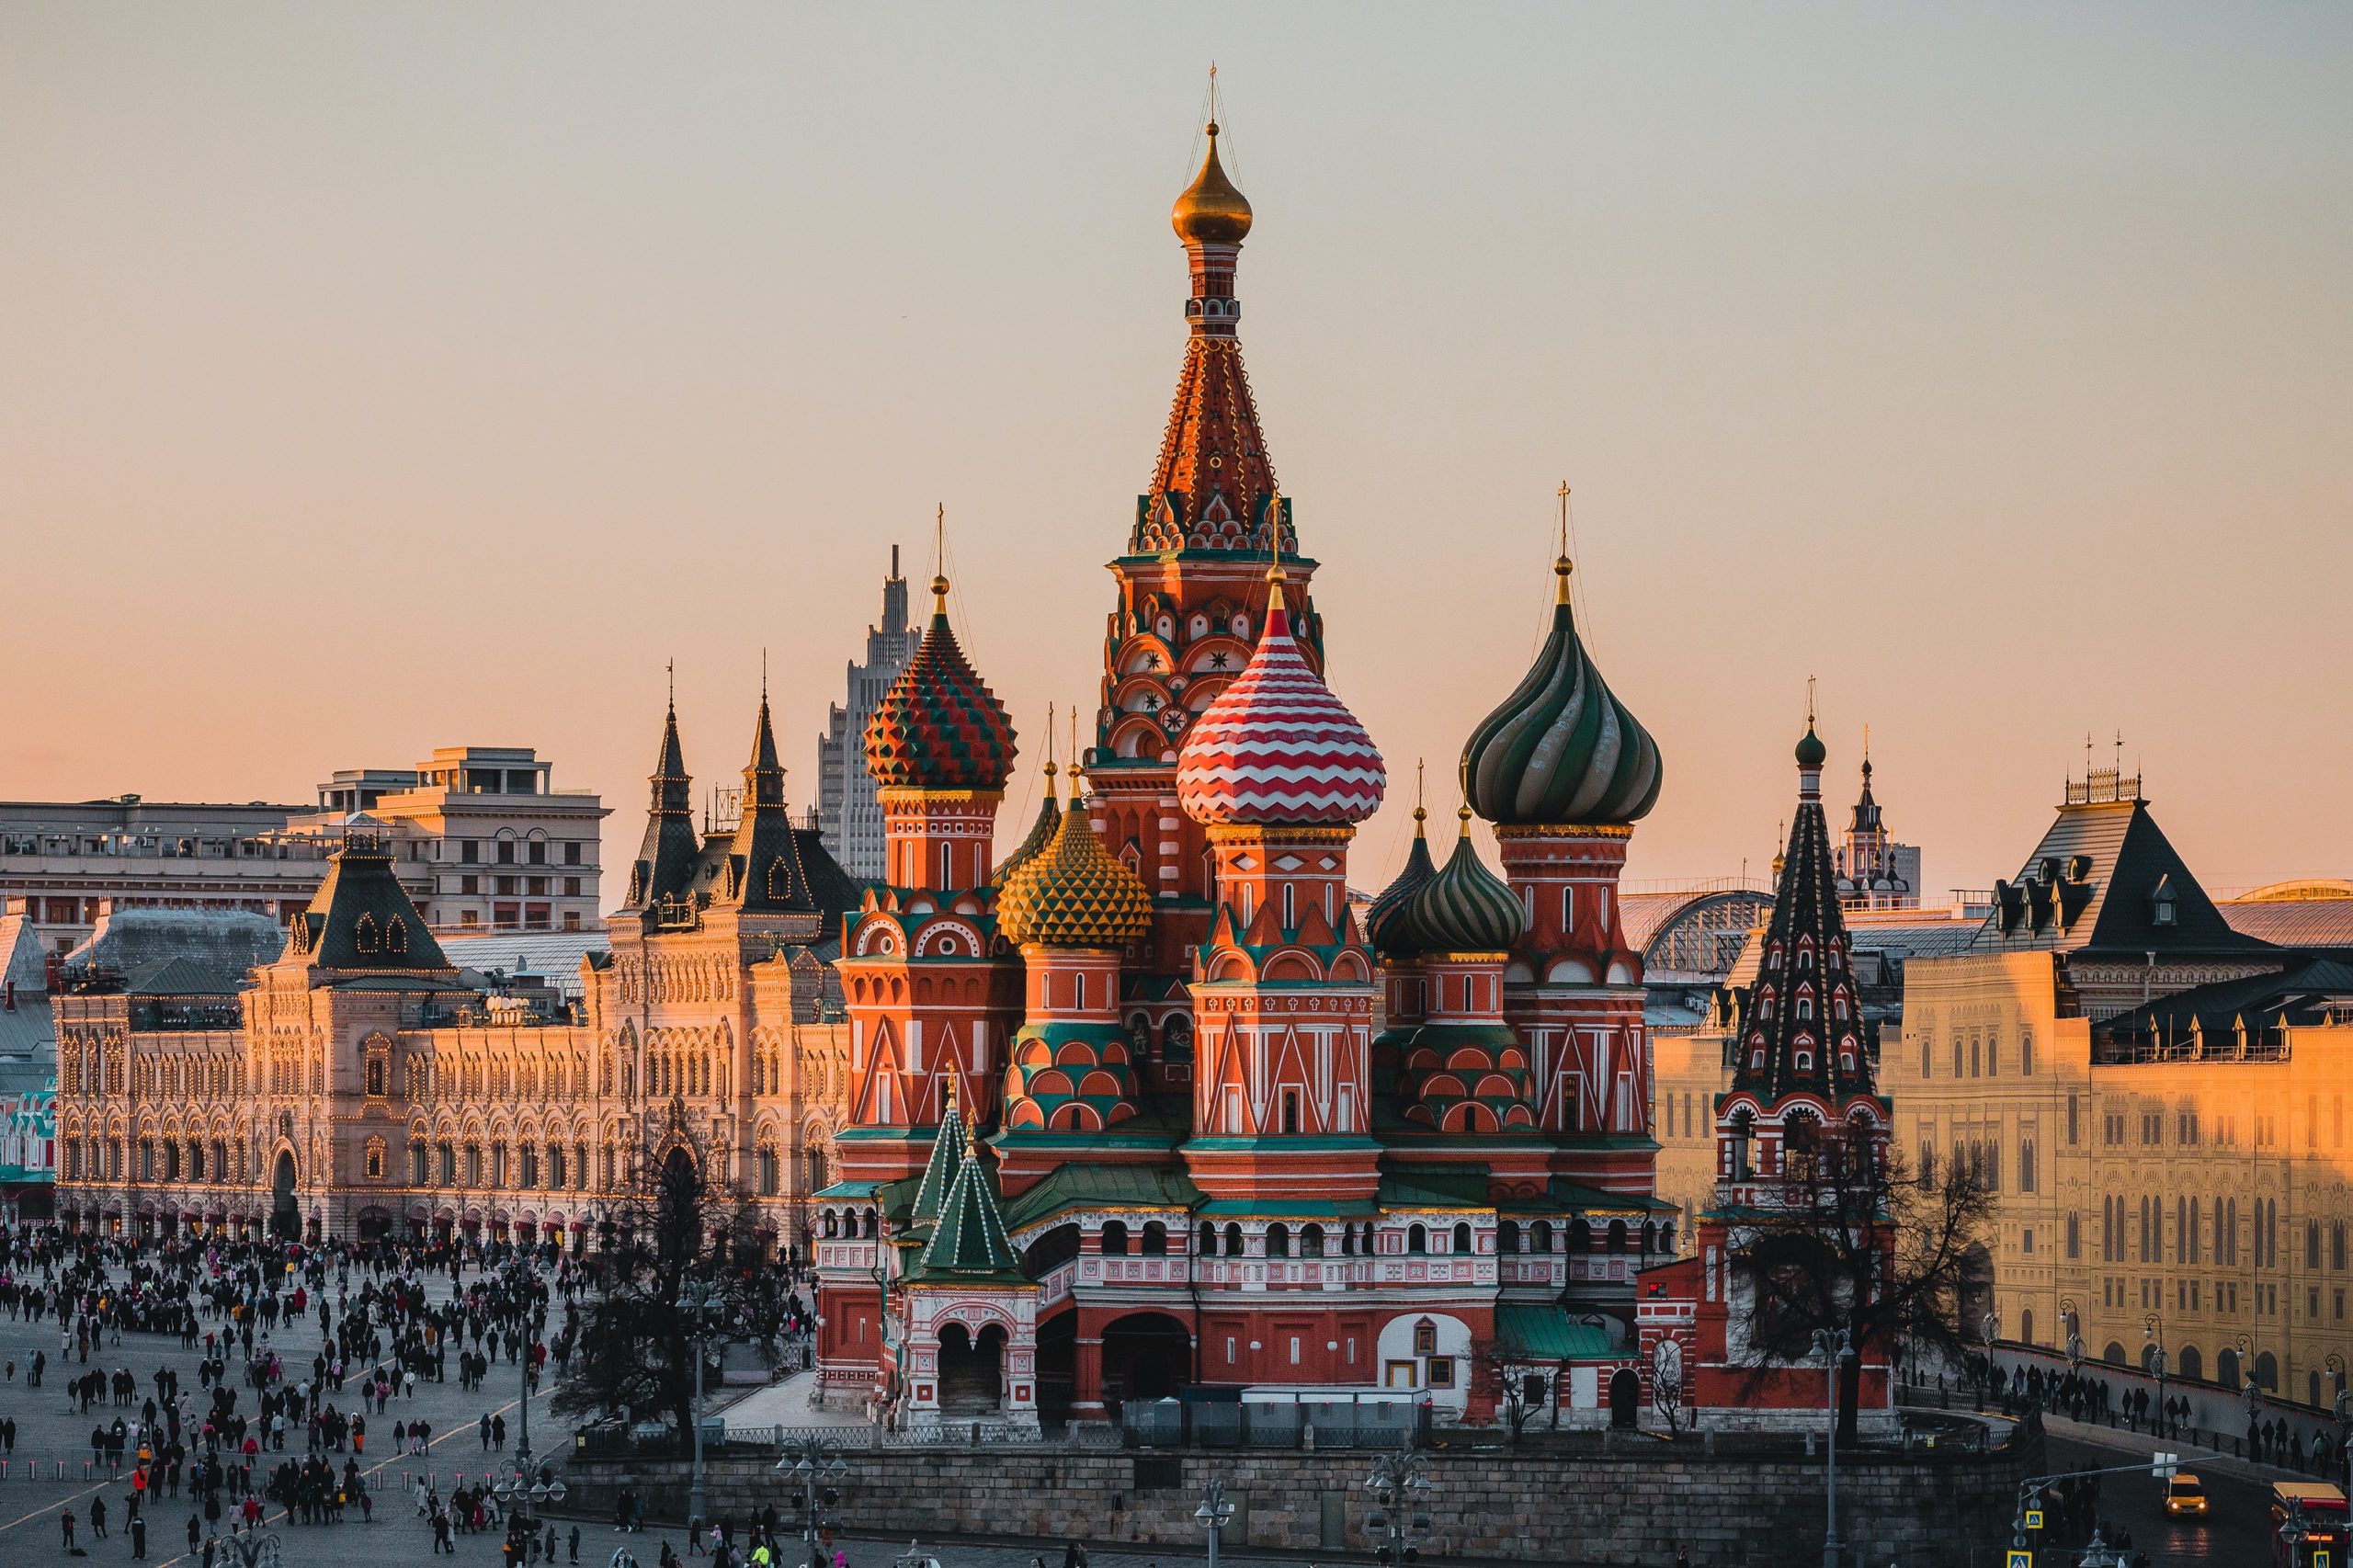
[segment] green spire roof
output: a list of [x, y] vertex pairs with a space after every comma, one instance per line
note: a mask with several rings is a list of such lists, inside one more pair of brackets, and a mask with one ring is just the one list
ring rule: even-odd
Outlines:
[[982, 1161], [965, 1158], [938, 1211], [938, 1219], [912, 1276], [918, 1281], [945, 1276], [964, 1278], [995, 1277], [1024, 1279], [1006, 1229], [993, 1184]]
[[964, 1123], [956, 1105], [955, 1079], [952, 1075], [947, 1080], [942, 1117], [928, 1162], [914, 1202], [910, 1221], [913, 1226], [927, 1225], [938, 1217], [960, 1175], [972, 1161]]

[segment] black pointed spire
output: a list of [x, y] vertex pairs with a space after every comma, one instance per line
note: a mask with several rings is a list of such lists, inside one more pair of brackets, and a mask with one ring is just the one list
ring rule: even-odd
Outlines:
[[1782, 861], [1757, 972], [1742, 1003], [1733, 1090], [1755, 1094], [1769, 1107], [1790, 1094], [1813, 1095], [1834, 1103], [1848, 1096], [1874, 1093], [1871, 1066], [1851, 960], [1851, 945], [1838, 897], [1836, 873], [1819, 787], [1825, 751], [1811, 722], [1799, 747], [1800, 797]]
[[678, 733], [673, 686], [654, 772], [650, 778], [650, 796], [647, 824], [639, 854], [633, 865], [625, 909], [650, 910], [660, 899], [688, 896], [699, 844], [693, 820], [690, 777], [687, 771]]
[[727, 876], [714, 905], [745, 914], [812, 917], [810, 940], [859, 902], [858, 886], [826, 850], [817, 829], [792, 824], [785, 797], [786, 776], [776, 747], [765, 676], [749, 761], [744, 770], [740, 814], [727, 855]]

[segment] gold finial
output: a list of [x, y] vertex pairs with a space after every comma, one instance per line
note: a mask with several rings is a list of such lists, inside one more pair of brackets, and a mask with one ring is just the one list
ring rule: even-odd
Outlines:
[[934, 597], [934, 615], [938, 616], [946, 614], [946, 597], [949, 585], [944, 571], [944, 503], [938, 503], [936, 507], [934, 556], [935, 562], [935, 574], [930, 585]]
[[665, 670], [667, 677], [668, 690], [667, 703], [672, 715], [675, 718], [675, 657], [665, 661]]
[[1078, 745], [1076, 708], [1074, 704], [1068, 714], [1070, 739], [1069, 785], [1071, 804], [1074, 807], [1079, 803], [1081, 784], [1083, 779], [1082, 755]]
[[1202, 243], [1239, 245], [1252, 226], [1252, 212], [1249, 203], [1225, 175], [1218, 157], [1217, 142], [1221, 128], [1216, 115], [1215, 66], [1211, 65], [1209, 115], [1206, 124], [1208, 146], [1204, 163], [1194, 182], [1179, 196], [1171, 211], [1172, 225], [1179, 238], [1188, 245]]
[[1459, 806], [1458, 812], [1460, 825], [1459, 836], [1466, 839], [1470, 836], [1472, 812], [1466, 801]]
[[1425, 759], [1416, 757], [1416, 802], [1413, 816], [1416, 825], [1415, 832], [1417, 837], [1424, 837], [1424, 825], [1427, 816], [1424, 801], [1425, 770]]
[[1809, 675], [1806, 716], [1809, 732], [1813, 730], [1816, 721], [1816, 701], [1815, 698], [1816, 677]]
[[1570, 578], [1574, 569], [1569, 551], [1568, 508], [1571, 489], [1563, 480], [1556, 492], [1559, 504], [1559, 543], [1555, 564], [1556, 579], [1556, 604], [1564, 605], [1570, 603]]
[[1283, 611], [1285, 606], [1283, 585], [1288, 576], [1279, 562], [1268, 570], [1266, 577], [1269, 586], [1269, 598], [1267, 615], [1269, 622], [1275, 615]]

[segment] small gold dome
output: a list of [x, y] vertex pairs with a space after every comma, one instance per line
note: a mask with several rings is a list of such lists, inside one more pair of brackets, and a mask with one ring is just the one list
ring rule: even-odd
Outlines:
[[1216, 141], [1220, 129], [1213, 120], [1207, 127], [1209, 144], [1204, 165], [1193, 184], [1177, 199], [1172, 210], [1172, 227], [1183, 242], [1240, 244], [1249, 232], [1253, 219], [1249, 202], [1227, 177], [1218, 159]]

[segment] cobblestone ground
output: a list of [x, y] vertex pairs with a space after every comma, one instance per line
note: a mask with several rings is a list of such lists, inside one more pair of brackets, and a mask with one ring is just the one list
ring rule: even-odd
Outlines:
[[[501, 1559], [498, 1532], [457, 1537], [458, 1558], [431, 1558], [431, 1533], [417, 1512], [411, 1487], [425, 1475], [446, 1495], [454, 1484], [509, 1469], [521, 1427], [519, 1369], [503, 1360], [494, 1365], [482, 1392], [461, 1392], [455, 1381], [420, 1383], [414, 1400], [395, 1396], [381, 1416], [369, 1411], [368, 1449], [359, 1460], [371, 1486], [372, 1523], [353, 1509], [341, 1526], [302, 1526], [271, 1515], [289, 1568], [334, 1563], [355, 1568], [434, 1562], [495, 1563]], [[17, 1440], [0, 1470], [0, 1565], [65, 1562], [59, 1517], [70, 1508], [77, 1519], [77, 1536], [91, 1562], [130, 1562], [132, 1541], [124, 1522], [130, 1482], [90, 1463], [90, 1428], [137, 1412], [101, 1403], [85, 1415], [68, 1407], [63, 1385], [85, 1368], [63, 1364], [55, 1322], [30, 1323], [0, 1315], [0, 1362], [14, 1362], [14, 1375], [0, 1379], [0, 1415], [17, 1421]], [[154, 1372], [170, 1366], [193, 1391], [202, 1347], [184, 1351], [173, 1337], [129, 1333], [92, 1353], [89, 1369], [129, 1369], [141, 1380], [137, 1403], [153, 1392]], [[606, 1568], [622, 1546], [645, 1568], [654, 1568], [665, 1540], [683, 1554], [688, 1544], [676, 1528], [621, 1536], [601, 1520], [558, 1518], [559, 1563], [568, 1562], [572, 1529], [578, 1525], [580, 1562]], [[186, 1530], [193, 1510], [185, 1496], [149, 1501], [146, 1563], [194, 1565]], [[957, 1545], [927, 1549], [947, 1568], [1030, 1568], [1040, 1549]], [[851, 1568], [891, 1568], [908, 1542], [847, 1536], [839, 1542]], [[542, 1454], [568, 1441], [567, 1427], [546, 1411], [551, 1384], [531, 1401], [534, 1448]], [[284, 1358], [307, 1362], [322, 1345], [314, 1315], [272, 1339]], [[382, 1453], [393, 1424], [427, 1421], [434, 1436], [425, 1455]], [[1182, 1556], [1093, 1551], [1090, 1568], [1152, 1568]], [[505, 1455], [483, 1450], [478, 1426], [484, 1413], [506, 1419], [509, 1436]], [[93, 1540], [88, 1520], [92, 1499], [105, 1497], [110, 1535]], [[28, 1388], [28, 1368], [37, 1349], [50, 1357], [42, 1387]], [[1044, 1551], [1046, 1568], [1060, 1568], [1060, 1545]], [[347, 1412], [357, 1404], [356, 1381], [350, 1398], [333, 1401]], [[1239, 1568], [1250, 1568], [1250, 1559], [1221, 1557]]]

